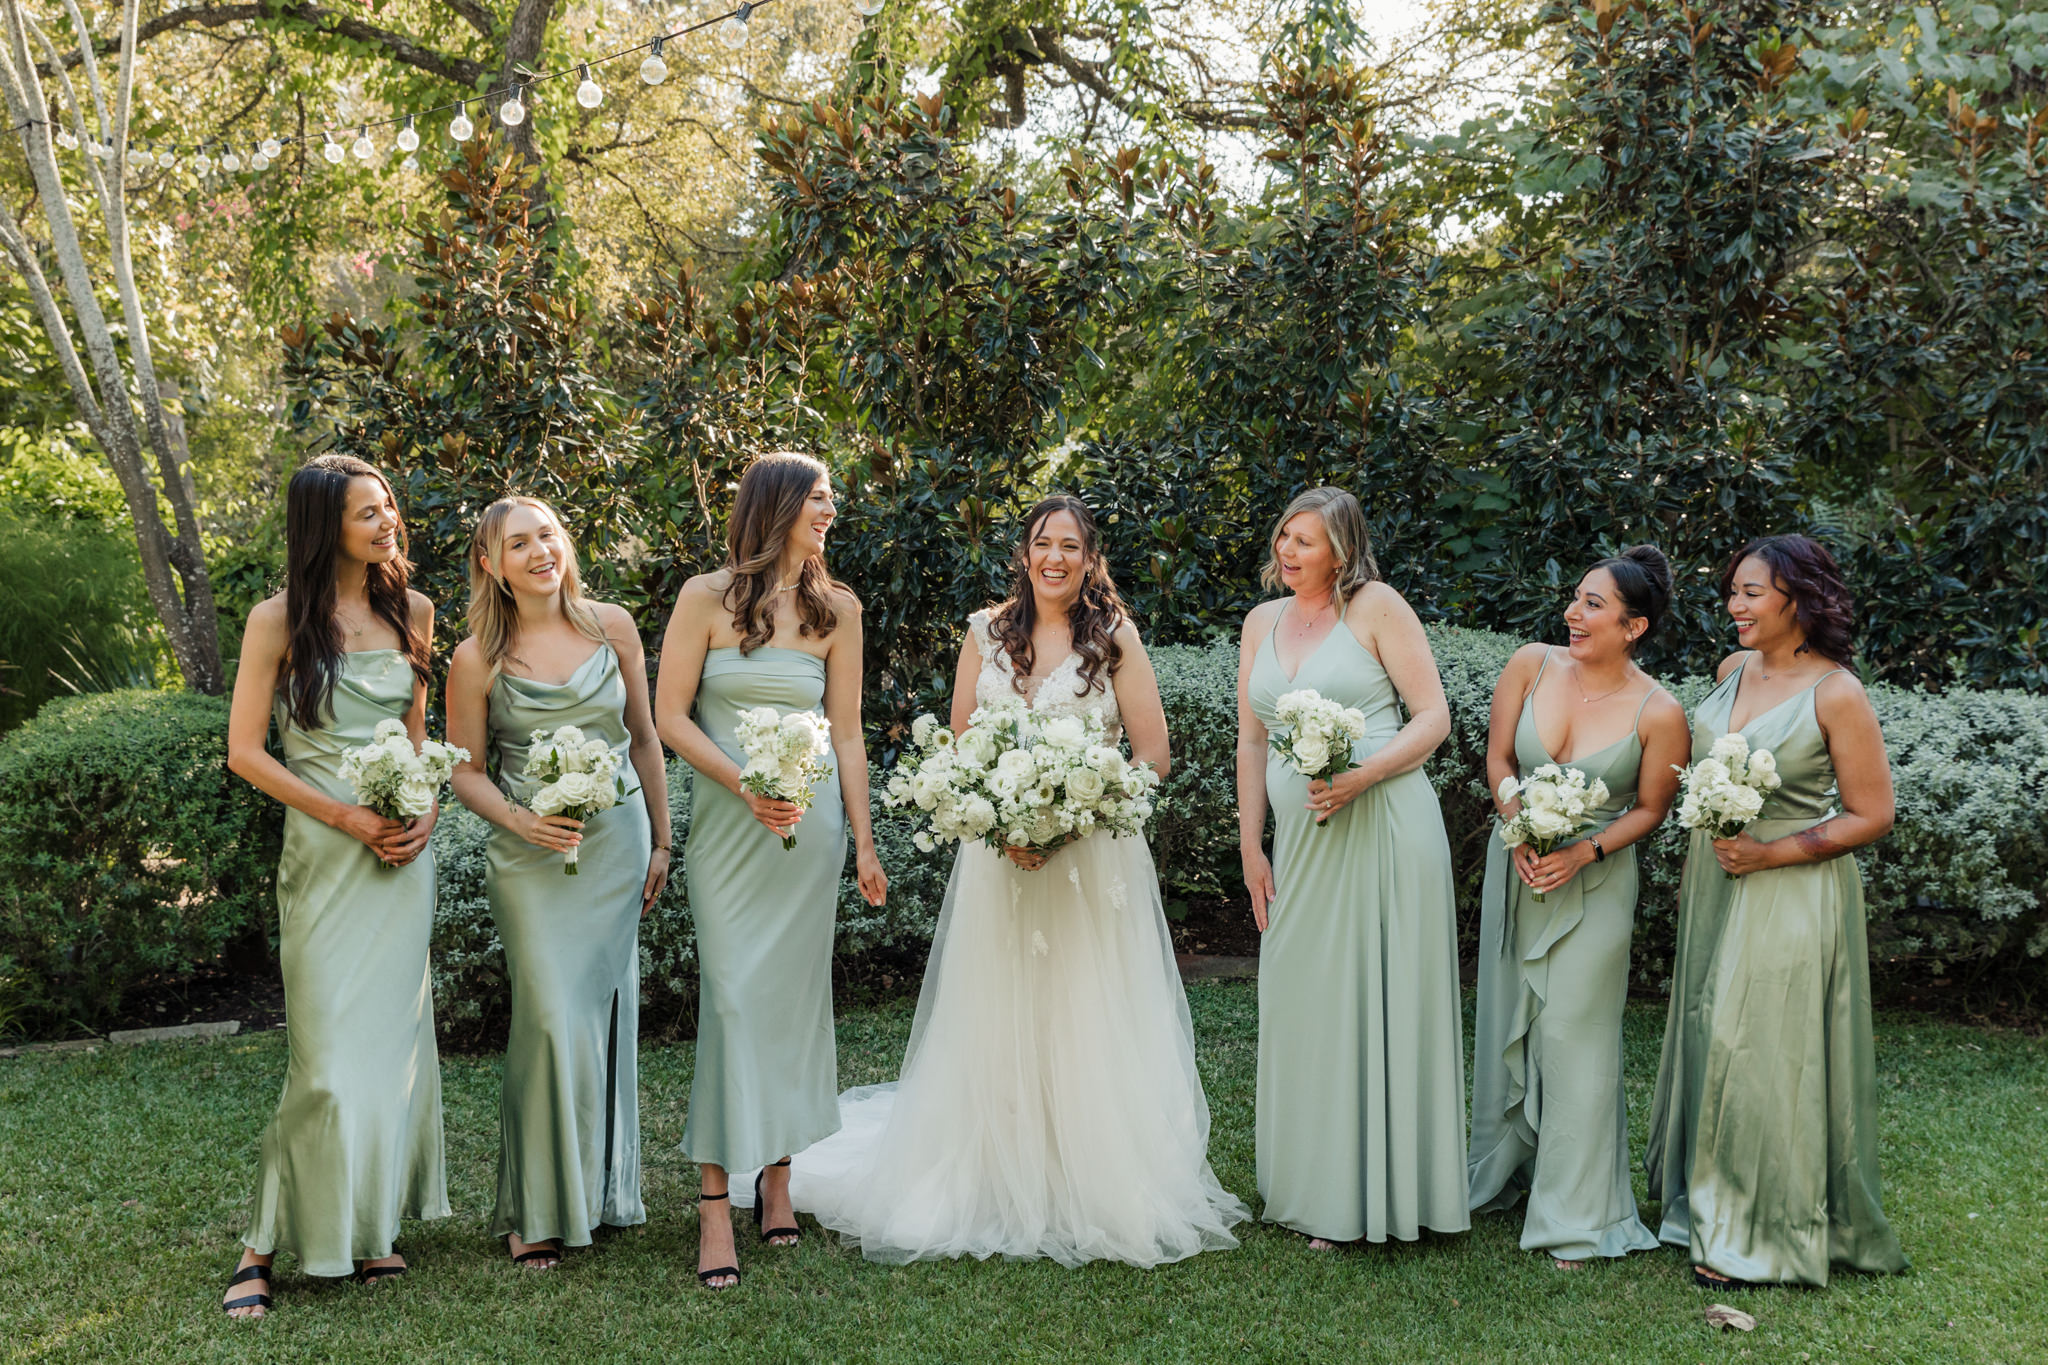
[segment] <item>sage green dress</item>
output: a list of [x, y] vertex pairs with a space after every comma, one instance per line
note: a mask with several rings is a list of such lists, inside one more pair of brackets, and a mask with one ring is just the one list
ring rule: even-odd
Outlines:
[[[1878, 1123], [1865, 916], [1859, 869], [1853, 856], [1729, 877], [1719, 867], [1706, 832], [1693, 832], [1682, 878], [1673, 987], [1648, 1142], [1649, 1193], [1664, 1202], [1660, 1239], [1689, 1249], [1692, 1263], [1743, 1281], [1826, 1285], [1832, 1262], [1871, 1272], [1900, 1272], [1909, 1264], [1881, 1209], [1878, 1164]], [[1766, 843], [1812, 826], [1834, 813], [1835, 775], [1810, 688], [1752, 718], [1742, 731], [1752, 747], [1771, 750], [1784, 785], [1767, 798], [1749, 833]], [[1693, 759], [1703, 758], [1728, 728], [1744, 669], [1739, 667], [1694, 712]]]
[[[1272, 751], [1265, 777], [1275, 821], [1273, 870], [1277, 892], [1260, 949], [1255, 1164], [1265, 1220], [1332, 1241], [1416, 1239], [1425, 1227], [1444, 1233], [1468, 1229], [1462, 1028], [1451, 856], [1436, 792], [1419, 767], [1376, 784], [1317, 828], [1307, 808], [1308, 780]], [[1353, 748], [1361, 761], [1387, 743], [1403, 727], [1396, 690], [1380, 663], [1341, 621], [1288, 679], [1270, 637], [1258, 647], [1249, 684], [1251, 707], [1271, 731], [1280, 696], [1306, 687], [1367, 715], [1368, 733]]]
[[[514, 1233], [528, 1243], [557, 1239], [569, 1246], [588, 1245], [598, 1224], [625, 1226], [646, 1221], [640, 1191], [637, 1091], [638, 925], [651, 848], [649, 819], [643, 795], [637, 791], [584, 823], [575, 878], [565, 874], [563, 854], [534, 846], [507, 829], [492, 828], [485, 881], [506, 957], [512, 1010], [500, 1106], [501, 1137], [492, 1236]], [[629, 788], [639, 785], [628, 761], [627, 691], [614, 650], [604, 643], [561, 685], [500, 673], [491, 690], [488, 719], [500, 786], [512, 800], [526, 804], [540, 785], [523, 776], [534, 731], [552, 732], [567, 724], [612, 745]]]
[[[254, 1215], [243, 1242], [256, 1253], [289, 1252], [308, 1276], [350, 1275], [356, 1262], [391, 1255], [401, 1219], [447, 1216], [439, 1074], [427, 963], [437, 884], [431, 851], [403, 867], [387, 869], [365, 844], [299, 811], [288, 808], [277, 880], [281, 961], [290, 1053], [282, 1096], [262, 1139]], [[413, 702], [414, 676], [406, 656], [396, 649], [347, 653], [332, 692], [330, 724], [310, 731], [295, 724], [281, 698], [274, 711], [286, 764], [294, 774], [332, 798], [354, 803], [353, 787], [338, 774], [343, 754], [370, 741], [379, 721], [404, 718]]]
[[[739, 1173], [797, 1152], [839, 1129], [836, 1058], [831, 1002], [831, 963], [838, 886], [846, 855], [846, 822], [837, 773], [817, 785], [813, 804], [794, 828], [794, 850], [756, 820], [744, 801], [701, 773], [693, 781], [692, 819], [685, 855], [685, 878], [697, 932], [700, 990], [696, 1063], [682, 1148], [688, 1158]], [[770, 646], [745, 654], [735, 646], [708, 650], [694, 713], [701, 728], [738, 765], [746, 762], [734, 734], [739, 711], [760, 706], [822, 714], [826, 677], [824, 660], [807, 652]]]
[[[1513, 870], [1496, 821], [1490, 838], [1481, 906], [1470, 1169], [1472, 1209], [1502, 1211], [1529, 1196], [1519, 1245], [1567, 1260], [1620, 1256], [1659, 1245], [1640, 1220], [1630, 1181], [1626, 1110], [1622, 1084], [1622, 1026], [1638, 883], [1635, 845], [1617, 849], [1538, 901]], [[1609, 797], [1582, 838], [1597, 835], [1634, 804], [1643, 756], [1637, 725], [1654, 689], [1646, 694], [1627, 735], [1566, 765], [1606, 784]], [[1535, 720], [1533, 684], [1522, 707], [1515, 734], [1516, 763], [1522, 776], [1556, 760], [1544, 749]]]

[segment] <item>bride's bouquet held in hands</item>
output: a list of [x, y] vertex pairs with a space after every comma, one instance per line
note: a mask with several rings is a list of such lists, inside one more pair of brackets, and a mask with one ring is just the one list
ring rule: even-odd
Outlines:
[[[1295, 771], [1313, 781], [1329, 782], [1352, 767], [1353, 746], [1365, 736], [1366, 722], [1362, 712], [1327, 699], [1313, 689], [1301, 689], [1281, 695], [1275, 707], [1276, 732], [1269, 734], [1269, 744]], [[1314, 823], [1321, 829], [1326, 823], [1320, 816]]]
[[[345, 752], [340, 763], [339, 775], [353, 787], [357, 803], [385, 818], [407, 823], [430, 813], [456, 765], [469, 759], [468, 750], [428, 739], [415, 748], [403, 720], [387, 719], [378, 722], [368, 743]], [[380, 858], [380, 864], [388, 869], [394, 865]]]
[[[1732, 732], [1716, 740], [1706, 758], [1678, 770], [1682, 792], [1678, 814], [1681, 827], [1707, 832], [1712, 840], [1732, 838], [1758, 817], [1767, 794], [1782, 785], [1773, 754], [1767, 749], [1751, 749], [1745, 736]], [[1733, 881], [1736, 873], [1724, 872]]]
[[957, 738], [932, 715], [921, 715], [913, 725], [911, 748], [900, 758], [883, 800], [892, 807], [917, 807], [930, 821], [912, 837], [919, 848], [929, 852], [938, 842], [979, 839], [996, 849], [1049, 851], [1099, 830], [1121, 837], [1139, 833], [1153, 812], [1151, 793], [1160, 779], [1150, 763], [1133, 763], [1108, 740], [1101, 711], [1041, 719], [1020, 702], [980, 708]]
[[[1522, 804], [1514, 817], [1501, 823], [1499, 837], [1503, 846], [1511, 850], [1526, 844], [1541, 858], [1599, 823], [1594, 812], [1608, 800], [1609, 790], [1599, 778], [1589, 782], [1584, 771], [1546, 762], [1524, 779], [1504, 777], [1495, 796], [1502, 805], [1517, 799]], [[1546, 900], [1543, 891], [1534, 891], [1535, 902]]]
[[[563, 726], [550, 733], [539, 730], [531, 732], [532, 745], [522, 772], [526, 780], [539, 784], [528, 805], [537, 816], [559, 816], [581, 823], [616, 805], [639, 788], [628, 789], [621, 774], [619, 760], [611, 745], [601, 738], [588, 738], [577, 726]], [[564, 875], [578, 875], [578, 847], [573, 845], [564, 852]]]
[[[830, 753], [829, 721], [810, 711], [779, 712], [770, 706], [740, 711], [735, 732], [747, 760], [741, 771], [742, 790], [767, 799], [789, 802], [806, 811], [813, 804], [815, 784], [832, 776], [835, 769], [824, 757]], [[796, 847], [795, 833], [782, 836], [785, 851]]]

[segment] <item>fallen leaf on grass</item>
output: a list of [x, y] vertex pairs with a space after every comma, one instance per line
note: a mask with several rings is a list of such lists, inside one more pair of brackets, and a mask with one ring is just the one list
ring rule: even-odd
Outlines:
[[1705, 1317], [1708, 1324], [1726, 1330], [1732, 1329], [1747, 1332], [1752, 1331], [1756, 1325], [1756, 1319], [1745, 1312], [1723, 1304], [1716, 1303], [1705, 1309]]

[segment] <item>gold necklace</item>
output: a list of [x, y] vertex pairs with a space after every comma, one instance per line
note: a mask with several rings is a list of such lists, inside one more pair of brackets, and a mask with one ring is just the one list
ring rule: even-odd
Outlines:
[[[1628, 686], [1632, 680], [1625, 676], [1623, 683], [1608, 691], [1594, 696], [1588, 696], [1583, 693], [1583, 684], [1579, 687], [1582, 697], [1582, 704], [1590, 704], [1614, 695]], [[1573, 661], [1573, 674], [1575, 679], [1582, 677], [1582, 671], [1576, 661]]]

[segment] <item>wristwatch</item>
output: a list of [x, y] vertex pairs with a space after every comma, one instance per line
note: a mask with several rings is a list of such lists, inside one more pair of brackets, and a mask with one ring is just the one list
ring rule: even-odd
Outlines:
[[1606, 851], [1596, 835], [1588, 840], [1595, 851], [1595, 863], [1604, 862]]

